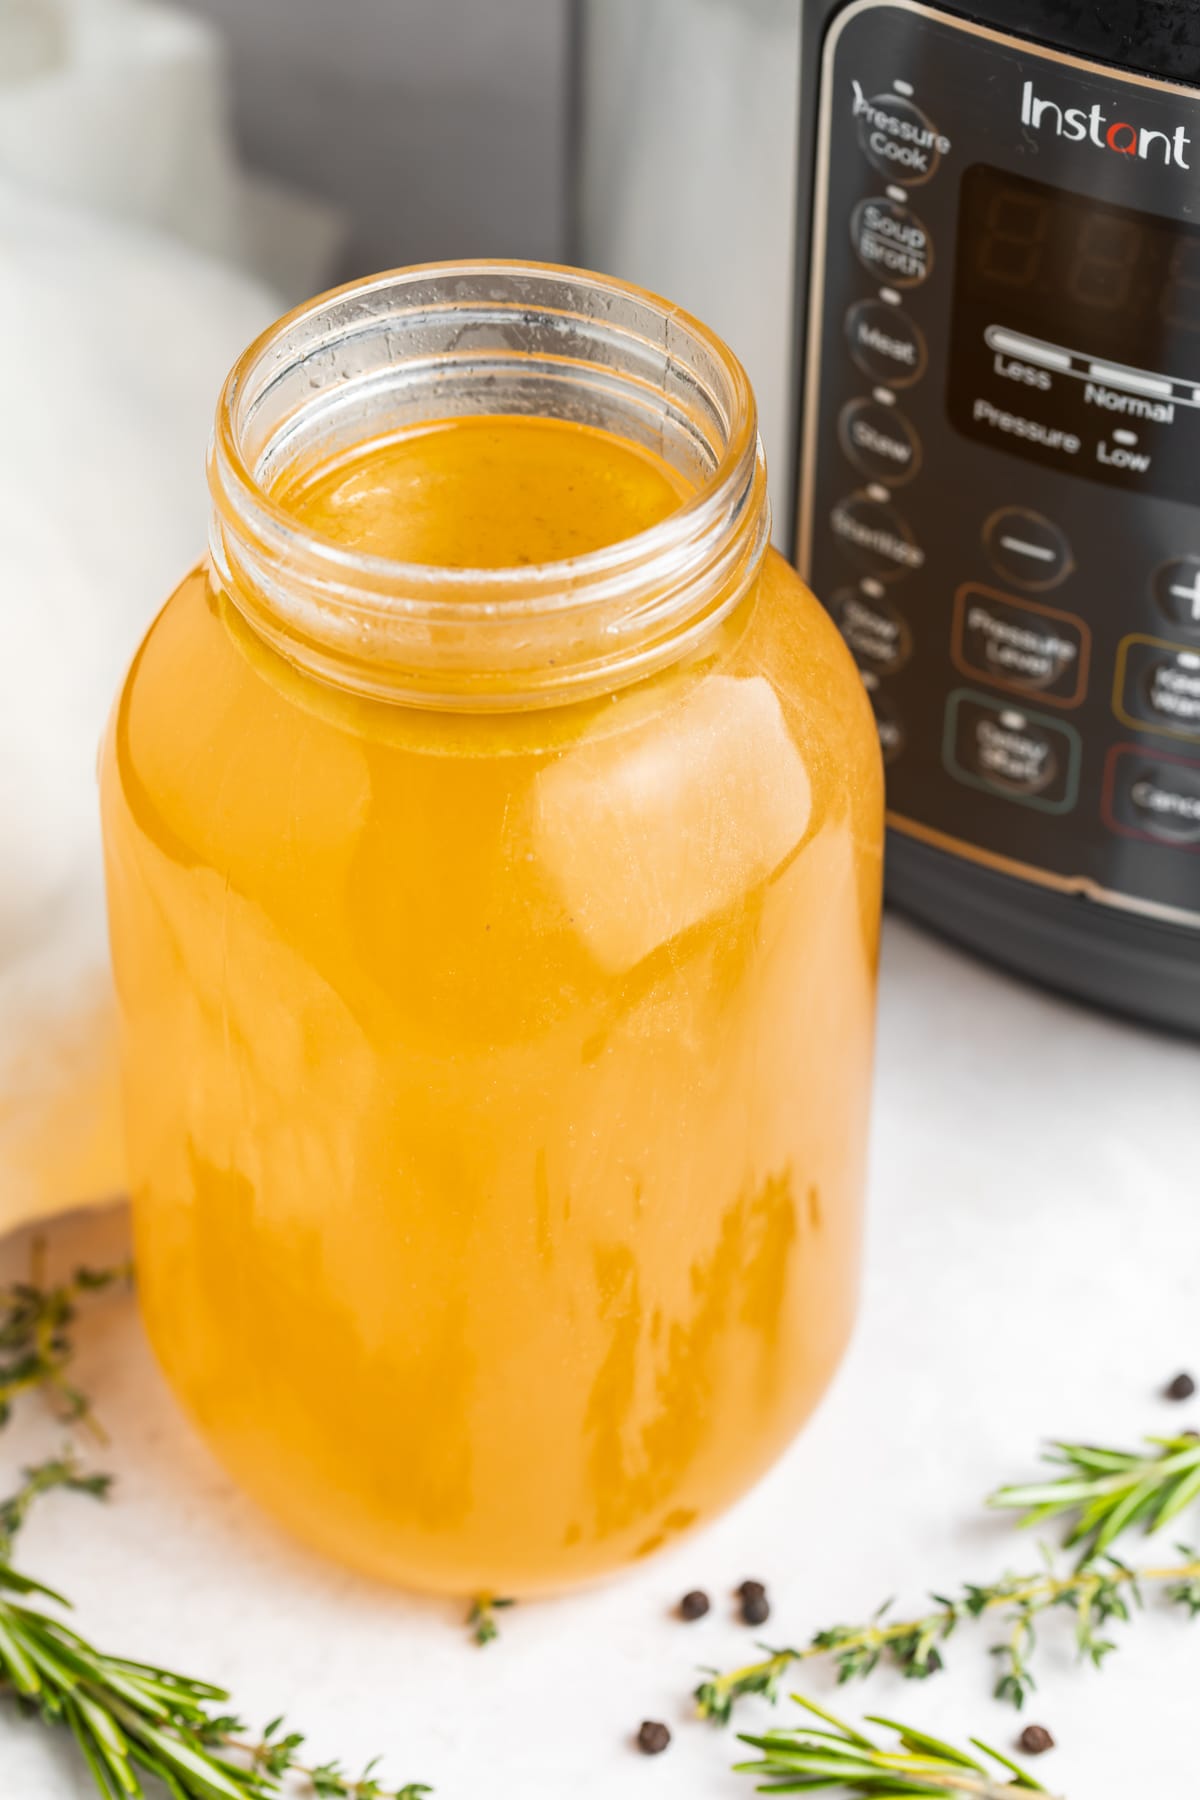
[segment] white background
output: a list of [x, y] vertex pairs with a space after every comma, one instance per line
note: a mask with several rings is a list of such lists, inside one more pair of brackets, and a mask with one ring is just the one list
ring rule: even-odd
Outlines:
[[[849, 1360], [818, 1418], [768, 1480], [717, 1526], [608, 1589], [503, 1614], [503, 1639], [482, 1652], [468, 1643], [457, 1604], [411, 1600], [320, 1563], [282, 1538], [231, 1487], [177, 1415], [152, 1366], [129, 1302], [99, 1301], [83, 1334], [79, 1372], [111, 1429], [119, 1490], [105, 1511], [68, 1496], [46, 1501], [26, 1532], [21, 1564], [77, 1599], [80, 1625], [113, 1649], [228, 1683], [245, 1715], [259, 1722], [282, 1709], [312, 1735], [315, 1752], [358, 1760], [382, 1751], [390, 1775], [432, 1782], [441, 1799], [731, 1800], [751, 1783], [728, 1772], [734, 1740], [688, 1717], [696, 1664], [732, 1665], [751, 1652], [753, 1635], [734, 1621], [729, 1590], [746, 1575], [767, 1581], [776, 1610], [764, 1634], [781, 1643], [837, 1621], [860, 1621], [890, 1594], [915, 1611], [927, 1589], [1036, 1564], [1036, 1545], [977, 1504], [998, 1481], [1033, 1475], [1038, 1438], [1056, 1433], [1117, 1442], [1200, 1422], [1200, 1406], [1170, 1407], [1158, 1390], [1180, 1366], [1200, 1370], [1199, 1052], [1032, 992], [892, 921], [886, 947], [873, 1153], [871, 1226], [862, 1322]], [[1195, 1790], [1200, 1628], [1151, 1600], [1102, 1675], [1074, 1666], [1065, 1620], [1046, 1624], [1033, 1718], [1051, 1726], [1061, 1747], [1035, 1765], [1040, 1779], [1070, 1800], [1181, 1799]], [[843, 1710], [897, 1712], [942, 1735], [982, 1734], [1009, 1748], [1018, 1721], [991, 1700], [987, 1625], [953, 1640], [948, 1672], [924, 1686], [881, 1675], [836, 1697]], [[38, 1725], [0, 1712], [0, 1793], [8, 1800], [72, 1800], [90, 1793], [66, 1749]], [[59, 1440], [34, 1401], [0, 1440], [3, 1481]], [[59, 1227], [53, 1251], [63, 1265], [121, 1234], [121, 1219]], [[639, 1758], [628, 1739], [644, 1716], [668, 1721], [676, 1740], [661, 1758]], [[712, 1591], [714, 1613], [691, 1627], [670, 1618], [673, 1601], [694, 1584]], [[812, 1669], [811, 1692], [829, 1700], [829, 1675]]]

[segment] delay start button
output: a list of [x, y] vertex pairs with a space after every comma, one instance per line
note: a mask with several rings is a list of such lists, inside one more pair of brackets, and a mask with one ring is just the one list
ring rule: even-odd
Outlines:
[[947, 708], [943, 758], [950, 773], [966, 784], [1047, 812], [1064, 813], [1075, 804], [1082, 744], [1076, 730], [1044, 715], [1000, 703], [965, 688], [951, 695]]
[[868, 160], [891, 180], [906, 186], [919, 185], [930, 179], [937, 169], [942, 157], [950, 150], [950, 143], [910, 99], [887, 93], [868, 98], [855, 81], [853, 111], [858, 123], [859, 142]]
[[849, 402], [843, 410], [839, 421], [839, 434], [846, 456], [864, 475], [893, 487], [903, 485], [915, 475], [920, 463], [920, 445], [916, 429], [895, 406], [885, 406], [872, 399], [861, 398]]
[[1119, 746], [1110, 754], [1105, 787], [1105, 810], [1109, 826], [1121, 833], [1154, 840], [1166, 846], [1200, 848], [1200, 765], [1173, 757], [1156, 757], [1132, 746]]

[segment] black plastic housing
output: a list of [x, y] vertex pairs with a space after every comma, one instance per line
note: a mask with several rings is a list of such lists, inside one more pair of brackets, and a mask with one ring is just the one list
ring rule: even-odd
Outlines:
[[[888, 900], [915, 918], [974, 951], [1046, 987], [1172, 1030], [1200, 1036], [1200, 932], [1007, 875], [895, 831], [889, 833], [887, 885]], [[940, 4], [947, 17], [964, 19], [1126, 71], [1200, 86], [1200, 0], [981, 0], [975, 4]], [[803, 417], [813, 199], [822, 45], [828, 26], [849, 0], [803, 0], [796, 345], [798, 417]]]

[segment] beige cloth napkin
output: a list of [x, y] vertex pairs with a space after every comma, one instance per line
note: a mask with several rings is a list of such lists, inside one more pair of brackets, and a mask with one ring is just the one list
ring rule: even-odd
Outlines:
[[110, 1196], [123, 1189], [95, 782], [96, 750], [113, 693], [141, 632], [170, 589], [202, 551], [205, 534], [204, 450], [220, 380], [237, 352], [277, 311], [276, 299], [241, 275], [164, 238], [34, 201], [0, 185], [0, 338], [6, 350], [4, 422], [0, 435], [0, 1118], [0, 1228], [67, 1206]]

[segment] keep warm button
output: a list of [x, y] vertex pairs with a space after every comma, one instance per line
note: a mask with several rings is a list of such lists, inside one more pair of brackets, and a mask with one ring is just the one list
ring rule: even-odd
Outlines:
[[942, 757], [949, 772], [965, 784], [1046, 812], [1064, 813], [1074, 805], [1077, 793], [1081, 747], [1077, 731], [1046, 715], [1002, 703], [969, 689], [955, 691], [948, 700]]
[[1119, 646], [1113, 702], [1116, 714], [1125, 724], [1200, 743], [1200, 652], [1148, 636], [1130, 635]]

